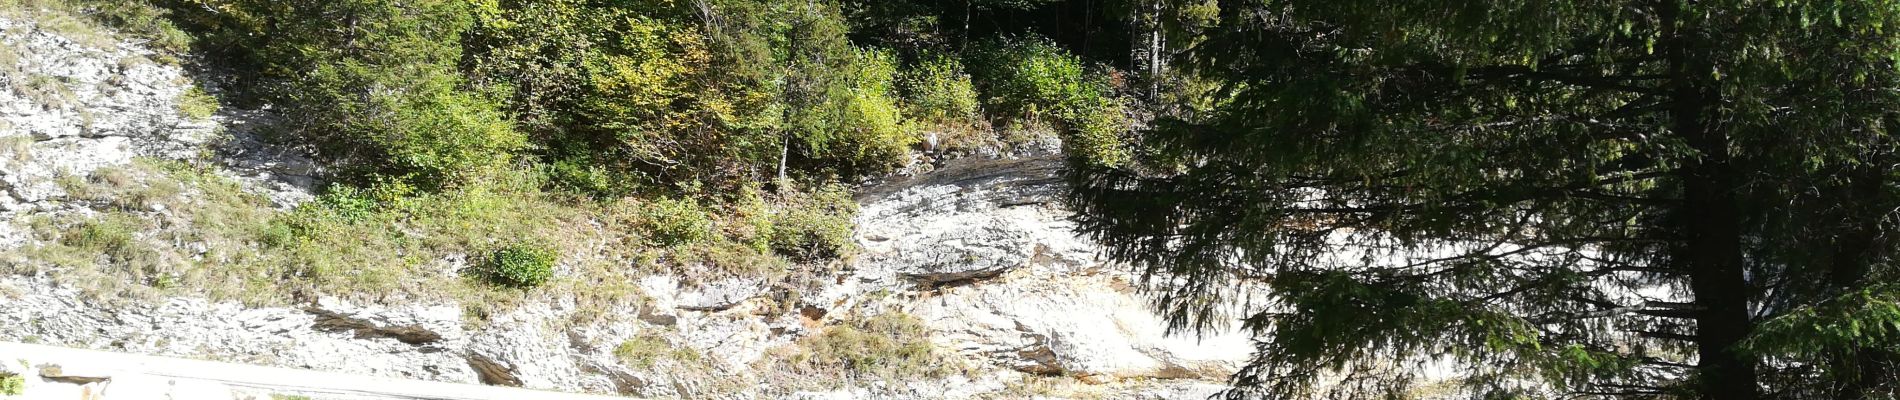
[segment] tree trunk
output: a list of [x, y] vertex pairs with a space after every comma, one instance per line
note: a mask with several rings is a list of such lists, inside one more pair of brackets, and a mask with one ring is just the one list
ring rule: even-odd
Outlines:
[[1698, 365], [1697, 388], [1701, 398], [1715, 400], [1754, 400], [1760, 397], [1755, 359], [1740, 352], [1739, 345], [1754, 328], [1750, 313], [1751, 288], [1746, 279], [1742, 246], [1741, 211], [1738, 199], [1739, 175], [1732, 163], [1729, 138], [1716, 116], [1719, 99], [1711, 78], [1715, 68], [1702, 49], [1707, 43], [1698, 27], [1680, 26], [1678, 4], [1670, 4], [1661, 10], [1671, 76], [1671, 129], [1700, 154], [1678, 171], [1685, 186], [1679, 221], [1685, 240], [1672, 256], [1689, 273], [1692, 295], [1699, 308], [1696, 314]]
[[1751, 290], [1746, 280], [1741, 249], [1740, 211], [1735, 198], [1735, 173], [1728, 163], [1725, 149], [1704, 153], [1705, 160], [1685, 169], [1684, 233], [1688, 235], [1686, 244], [1677, 255], [1690, 272], [1690, 286], [1699, 309], [1696, 316], [1699, 377], [1698, 385], [1703, 399], [1752, 400], [1759, 396], [1755, 359], [1739, 352], [1738, 346], [1754, 329], [1749, 307]]
[[1162, 4], [1163, 0], [1149, 0], [1152, 8], [1148, 26], [1150, 43], [1148, 54], [1149, 58], [1148, 73], [1150, 86], [1149, 99], [1159, 99], [1159, 95], [1162, 75], [1164, 47], [1162, 33]]

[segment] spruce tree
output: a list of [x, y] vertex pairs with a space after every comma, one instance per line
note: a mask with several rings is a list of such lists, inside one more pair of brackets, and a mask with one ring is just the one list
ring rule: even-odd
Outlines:
[[1234, 379], [1228, 398], [1379, 398], [1414, 390], [1433, 366], [1453, 365], [1458, 384], [1475, 397], [1794, 398], [1891, 398], [1899, 387], [1900, 287], [1894, 286], [1894, 215], [1899, 209], [1892, 130], [1900, 97], [1900, 5], [1871, 1], [1466, 1], [1263, 0], [1220, 3], [1220, 19], [1202, 31], [1177, 65], [1220, 87], [1203, 95], [1200, 111], [1156, 122], [1123, 163], [1076, 159], [1069, 171], [1080, 228], [1104, 243], [1111, 257], [1139, 268], [1173, 329], [1207, 329], [1235, 320], [1260, 338], [1257, 355]]

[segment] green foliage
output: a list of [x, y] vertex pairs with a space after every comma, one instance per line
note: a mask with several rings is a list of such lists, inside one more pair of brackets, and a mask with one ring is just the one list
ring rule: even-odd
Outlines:
[[851, 47], [835, 5], [720, 0], [706, 4], [720, 11], [719, 26], [701, 25], [699, 9], [685, 2], [645, 1], [615, 5], [576, 1], [492, 3], [478, 6], [476, 29], [471, 34], [471, 75], [476, 82], [509, 88], [508, 106], [520, 117], [521, 126], [539, 140], [557, 185], [604, 197], [701, 187], [726, 192], [773, 175], [781, 164], [800, 176], [857, 175], [881, 172], [901, 162], [914, 137], [894, 94], [895, 61], [889, 52]]
[[543, 285], [553, 274], [553, 268], [557, 260], [555, 251], [543, 245], [514, 243], [493, 251], [484, 263], [481, 274], [494, 284], [519, 288], [531, 288]]
[[1846, 294], [1803, 309], [1786, 312], [1774, 319], [1763, 322], [1749, 342], [1749, 349], [1762, 354], [1814, 354], [1832, 352], [1850, 352], [1858, 348], [1895, 346], [1900, 343], [1900, 285], [1883, 284]]
[[960, 61], [951, 57], [939, 55], [927, 57], [904, 76], [903, 85], [907, 100], [919, 120], [940, 124], [969, 124], [979, 117], [978, 96], [969, 75]]
[[712, 219], [705, 210], [693, 201], [668, 198], [659, 198], [641, 204], [639, 209], [638, 228], [652, 243], [664, 246], [674, 246], [701, 242], [710, 238], [714, 228]]
[[990, 100], [988, 106], [1005, 115], [1030, 121], [1055, 123], [1065, 132], [1064, 141], [1065, 151], [1075, 158], [1097, 166], [1119, 166], [1129, 158], [1123, 136], [1130, 128], [1123, 100], [1116, 96], [1114, 87], [1100, 67], [1090, 68], [1079, 58], [1044, 39], [1031, 37], [1003, 39], [988, 43], [977, 54], [979, 83]]
[[[1891, 372], [1900, 367], [1900, 342], [1900, 287], [1890, 283], [1877, 283], [1860, 290], [1846, 293], [1799, 309], [1786, 311], [1771, 319], [1763, 321], [1743, 345], [1741, 349], [1759, 357], [1790, 360], [1829, 366], [1810, 373], [1818, 375], [1819, 380], [1849, 383], [1840, 387], [1804, 388], [1804, 393], [1816, 397], [1854, 395], [1876, 393], [1891, 377]], [[1799, 379], [1817, 379], [1810, 376]]]
[[850, 175], [882, 173], [902, 164], [910, 147], [919, 139], [898, 105], [895, 90], [896, 60], [887, 52], [874, 49], [854, 49], [849, 55], [850, 62], [839, 77], [826, 102], [797, 115], [807, 120], [793, 131], [800, 138], [813, 161]]
[[[1879, 2], [1468, 3], [1286, 0], [1219, 4], [1219, 20], [1207, 26], [1184, 64], [1211, 85], [1183, 107], [1197, 112], [1158, 120], [1123, 164], [1076, 160], [1068, 172], [1080, 228], [1098, 238], [1113, 259], [1136, 264], [1175, 329], [1211, 329], [1233, 319], [1232, 296], [1269, 286], [1267, 302], [1245, 311], [1244, 326], [1260, 338], [1256, 359], [1234, 379], [1228, 398], [1389, 398], [1420, 384], [1428, 365], [1457, 362], [1462, 395], [1477, 398], [1542, 398], [1618, 392], [1634, 398], [1867, 398], [1893, 394], [1896, 353], [1888, 288], [1897, 242], [1866, 239], [1891, 235], [1900, 196], [1893, 168], [1900, 145], [1888, 132], [1900, 103], [1898, 10]], [[1064, 85], [1017, 85], [997, 90], [1033, 94]], [[1070, 71], [1069, 65], [1050, 63], [1027, 71]]]
[[0, 374], [0, 395], [15, 396], [23, 395], [25, 388], [25, 382], [24, 377], [16, 374], [7, 373], [9, 374]]
[[179, 95], [177, 108], [180, 114], [192, 119], [202, 121], [208, 119], [218, 111], [220, 106], [217, 99], [195, 85]]
[[848, 255], [855, 245], [852, 239], [854, 225], [852, 220], [857, 209], [857, 205], [848, 188], [832, 183], [809, 193], [794, 193], [781, 200], [780, 208], [770, 219], [769, 247], [778, 253], [803, 261], [812, 261], [836, 258]]
[[474, 27], [467, 2], [447, 0], [404, 2], [386, 0], [313, 1], [211, 0], [202, 5], [173, 8], [203, 31], [212, 46], [226, 51], [252, 82], [252, 94], [282, 106], [299, 140], [315, 146], [318, 155], [339, 166], [349, 180], [363, 182], [379, 176], [403, 180], [420, 188], [433, 189], [478, 181], [509, 165], [512, 154], [526, 147], [526, 138], [513, 129], [513, 120], [489, 93], [462, 80], [458, 65], [461, 55], [460, 33]]
[[938, 131], [940, 140], [936, 145], [942, 147], [981, 146], [980, 139], [966, 137], [978, 132], [981, 118], [978, 96], [970, 76], [960, 61], [955, 58], [941, 55], [923, 56], [911, 70], [905, 73], [901, 82], [909, 112], [923, 128]]

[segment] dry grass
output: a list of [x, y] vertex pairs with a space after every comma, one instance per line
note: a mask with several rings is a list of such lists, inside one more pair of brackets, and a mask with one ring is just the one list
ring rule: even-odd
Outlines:
[[[15, 170], [32, 159], [32, 145], [35, 141], [32, 137], [24, 135], [0, 137], [0, 165], [5, 165], [10, 169]], [[4, 130], [6, 126], [0, 126], [0, 130]], [[4, 121], [0, 121], [0, 125], [4, 125]]]
[[676, 345], [669, 342], [665, 336], [653, 331], [648, 331], [625, 341], [615, 349], [614, 354], [624, 363], [629, 366], [644, 370], [650, 369], [663, 362], [682, 364], [698, 364], [704, 362], [704, 356], [689, 346]]
[[790, 389], [828, 389], [857, 382], [875, 381], [901, 382], [924, 378], [940, 378], [966, 371], [965, 367], [938, 351], [930, 341], [930, 331], [921, 320], [904, 313], [893, 311], [845, 324], [826, 327], [816, 334], [802, 338], [789, 346], [775, 350], [754, 367], [770, 380]]

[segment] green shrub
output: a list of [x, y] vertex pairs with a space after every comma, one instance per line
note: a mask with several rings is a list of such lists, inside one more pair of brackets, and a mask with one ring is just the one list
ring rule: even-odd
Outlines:
[[713, 221], [704, 210], [693, 201], [668, 198], [660, 198], [643, 203], [636, 221], [639, 228], [652, 243], [664, 246], [674, 246], [705, 241], [710, 237], [713, 231]]
[[555, 158], [545, 166], [549, 179], [555, 187], [600, 199], [606, 199], [630, 194], [636, 189], [635, 182], [628, 180], [629, 174], [617, 173], [608, 167], [606, 163], [589, 156], [569, 156]]
[[978, 76], [992, 108], [1015, 118], [1056, 122], [1064, 133], [1065, 152], [1095, 165], [1111, 166], [1123, 163], [1129, 156], [1121, 136], [1131, 128], [1123, 101], [1116, 96], [1114, 87], [1100, 67], [1090, 67], [1078, 58], [1044, 38], [999, 40], [985, 45], [978, 53], [980, 69]]
[[979, 100], [970, 76], [956, 58], [940, 55], [926, 56], [903, 77], [903, 88], [914, 118], [927, 123], [943, 126], [968, 126], [974, 123], [979, 116], [978, 104]]
[[813, 261], [841, 257], [849, 254], [854, 245], [852, 238], [854, 224], [853, 220], [857, 207], [849, 189], [839, 184], [829, 184], [807, 193], [793, 193], [786, 196], [771, 221], [770, 247], [777, 252], [801, 261]]
[[337, 216], [346, 221], [355, 221], [364, 219], [376, 212], [380, 208], [376, 200], [367, 191], [353, 186], [343, 185], [335, 185], [330, 187], [328, 191], [315, 199], [313, 209]]
[[281, 106], [295, 139], [314, 148], [316, 156], [334, 166], [342, 179], [363, 185], [380, 177], [401, 179], [419, 189], [434, 190], [481, 181], [512, 164], [513, 155], [527, 146], [527, 138], [514, 129], [513, 120], [489, 87], [475, 86], [464, 80], [458, 64], [462, 58], [461, 34], [474, 26], [469, 2], [445, 0], [355, 0], [266, 2], [227, 0], [205, 0], [201, 7], [177, 7], [172, 10], [205, 31], [209, 47], [222, 51], [246, 82], [240, 85], [262, 100]]
[[109, 254], [123, 252], [135, 245], [134, 235], [138, 229], [132, 219], [113, 214], [104, 218], [82, 222], [71, 229], [66, 235], [62, 236], [62, 243], [79, 248], [97, 250]]
[[23, 394], [25, 387], [25, 381], [23, 377], [15, 374], [0, 374], [0, 395], [13, 396], [18, 396]]
[[521, 288], [539, 287], [552, 277], [554, 265], [557, 257], [554, 251], [544, 246], [521, 244], [512, 244], [494, 251], [488, 258], [484, 272], [490, 282], [498, 285]]
[[793, 104], [788, 106], [801, 108], [792, 113], [788, 127], [801, 142], [808, 158], [827, 169], [849, 176], [881, 173], [902, 165], [910, 147], [918, 141], [914, 126], [907, 120], [898, 104], [895, 84], [897, 67], [894, 56], [883, 50], [853, 48], [844, 55], [849, 62], [841, 67], [818, 95], [829, 101], [803, 106]]

